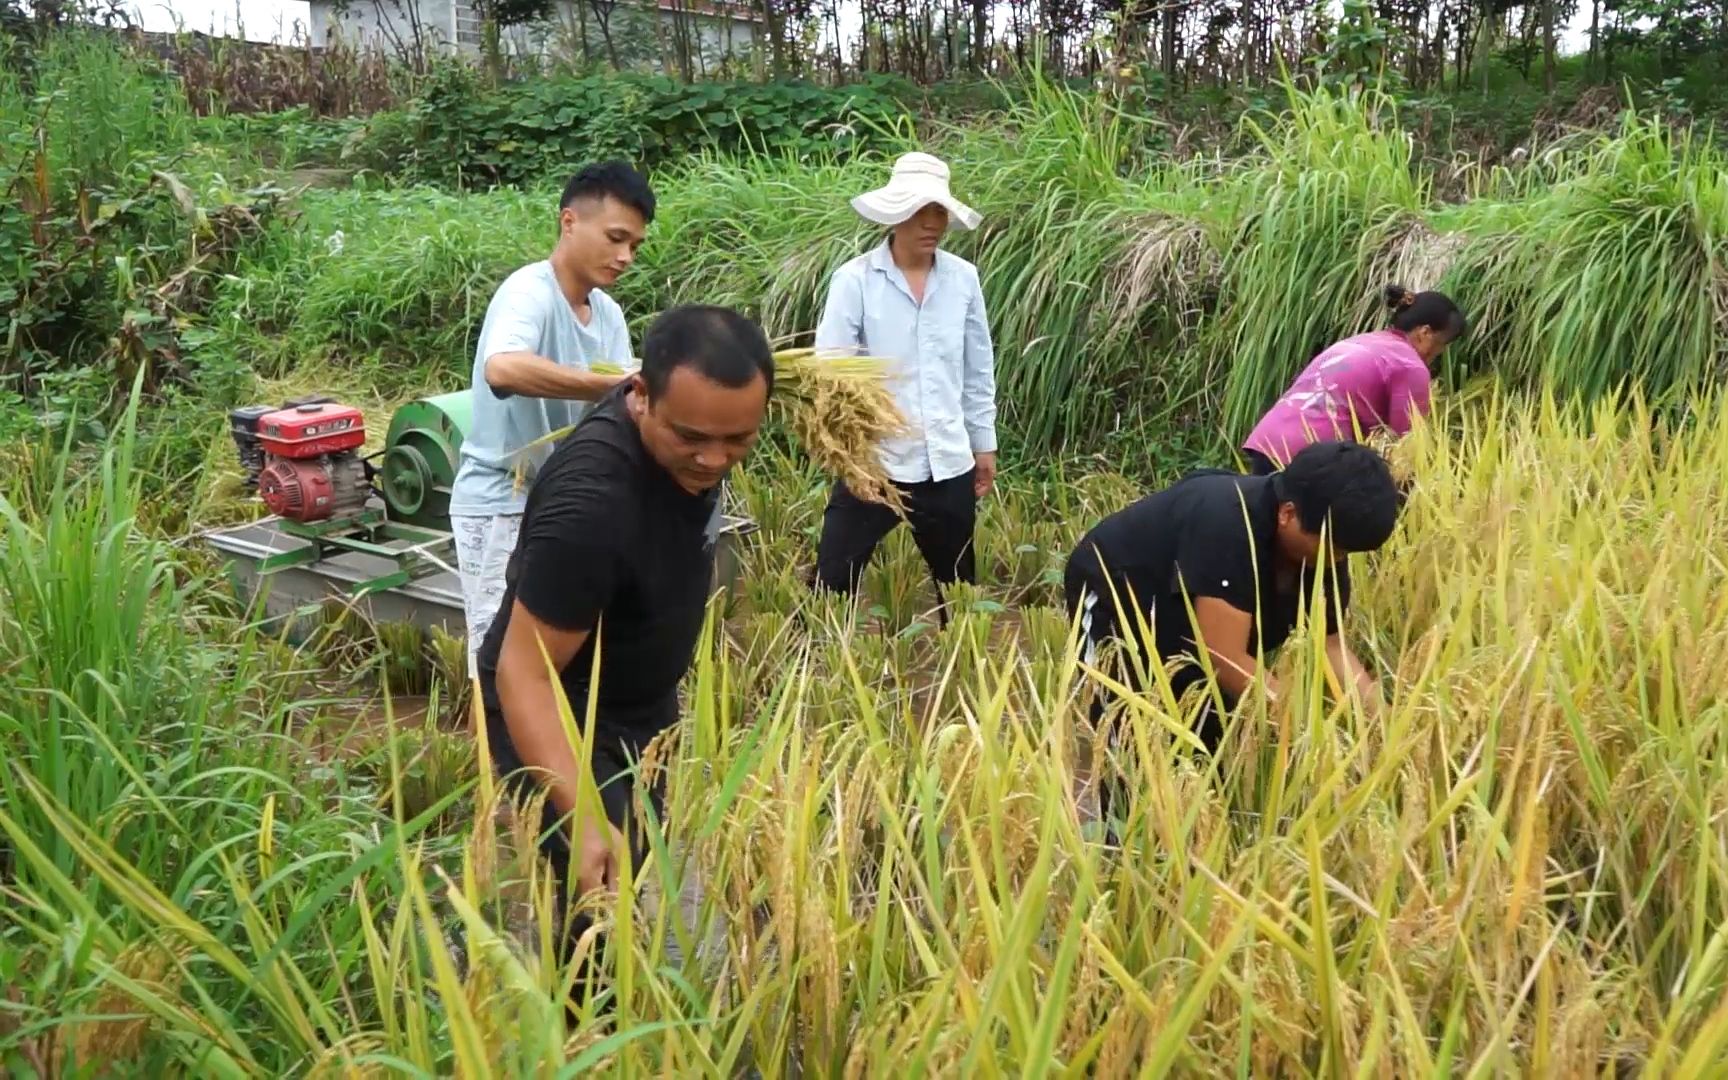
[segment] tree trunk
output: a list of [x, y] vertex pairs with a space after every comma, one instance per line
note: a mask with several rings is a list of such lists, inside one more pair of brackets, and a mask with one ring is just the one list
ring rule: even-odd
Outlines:
[[907, 0], [898, 0], [895, 22], [898, 41], [898, 70], [904, 74], [910, 73], [911, 65], [911, 53], [910, 55], [912, 28], [910, 23]]
[[1467, 48], [1467, 43], [1472, 29], [1467, 13], [1461, 17], [1456, 33], [1454, 89], [1460, 93], [1468, 78], [1469, 54]]
[[1586, 71], [1589, 76], [1594, 76], [1599, 60], [1599, 19], [1601, 7], [1601, 0], [1592, 0], [1592, 14], [1589, 32], [1590, 41], [1587, 58]]
[[482, 24], [482, 49], [484, 66], [488, 79], [493, 85], [497, 85], [503, 78], [503, 61], [501, 45], [501, 30], [496, 18], [487, 13]]
[[1604, 50], [1605, 77], [1611, 80], [1614, 70], [1614, 44], [1622, 24], [1623, 19], [1619, 12], [1615, 13], [1613, 32], [1609, 34]]
[[1554, 24], [1556, 12], [1556, 0], [1544, 0], [1544, 89], [1546, 94], [1552, 95], [1555, 89], [1556, 73], [1556, 37]]
[[1161, 56], [1167, 87], [1167, 92], [1174, 93], [1177, 73], [1178, 14], [1174, 0], [1166, 0], [1162, 5], [1162, 29]]
[[832, 0], [827, 9], [832, 22], [834, 35], [833, 66], [833, 78], [836, 85], [841, 83], [843, 74], [842, 57], [844, 43], [839, 14], [839, 0]]
[[1488, 96], [1490, 70], [1489, 53], [1493, 45], [1495, 32], [1501, 28], [1498, 20], [1489, 13], [1481, 19], [1478, 46], [1481, 51], [1482, 88], [1484, 97]]
[[1254, 78], [1253, 61], [1257, 51], [1259, 30], [1259, 17], [1254, 0], [1242, 0], [1239, 11], [1243, 47], [1241, 52], [1238, 76], [1244, 89], [1251, 85]]
[[976, 74], [985, 71], [985, 61], [989, 40], [989, 0], [971, 0], [972, 22], [972, 46], [970, 60], [970, 68]]
[[616, 0], [590, 0], [609, 60], [616, 72], [623, 70], [609, 27], [610, 18], [616, 5]]
[[761, 9], [763, 17], [763, 31], [768, 35], [772, 60], [773, 70], [776, 76], [785, 76], [788, 72], [785, 38], [782, 15], [777, 11], [773, 0], [761, 0]]
[[1410, 45], [1405, 66], [1405, 77], [1408, 86], [1418, 91], [1423, 89], [1421, 82], [1421, 64], [1422, 58], [1421, 39], [1421, 23], [1425, 8], [1412, 5], [1406, 29]]

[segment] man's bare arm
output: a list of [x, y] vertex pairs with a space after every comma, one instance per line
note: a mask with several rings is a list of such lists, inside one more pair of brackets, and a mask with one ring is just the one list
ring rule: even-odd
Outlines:
[[[519, 602], [514, 600], [497, 664], [495, 684], [508, 733], [518, 756], [549, 788], [551, 802], [561, 816], [574, 809], [582, 767], [568, 741], [560, 717], [555, 688], [556, 674], [578, 654], [590, 632], [559, 630], [538, 619]], [[570, 702], [579, 717], [584, 703]]]
[[1198, 598], [1194, 602], [1195, 620], [1200, 636], [1210, 656], [1221, 689], [1233, 697], [1241, 697], [1256, 679], [1263, 683], [1269, 700], [1277, 700], [1276, 682], [1267, 674], [1249, 649], [1249, 637], [1252, 624], [1251, 615], [1218, 598], [1207, 596]]
[[597, 400], [627, 376], [600, 374], [564, 366], [528, 351], [494, 353], [487, 358], [484, 370], [485, 381], [495, 392], [541, 398], [592, 401]]
[[1347, 692], [1354, 692], [1363, 707], [1372, 715], [1378, 715], [1384, 707], [1384, 700], [1377, 682], [1353, 653], [1340, 634], [1328, 635], [1326, 646], [1326, 655], [1333, 672]]
[[[495, 675], [499, 702], [512, 745], [523, 762], [547, 786], [550, 803], [560, 818], [571, 816], [572, 867], [579, 893], [616, 886], [618, 861], [624, 851], [624, 840], [617, 828], [603, 818], [575, 814], [582, 767], [565, 732], [559, 713], [554, 681], [556, 674], [580, 652], [589, 632], [559, 630], [538, 619], [514, 600]], [[585, 708], [582, 702], [570, 702], [573, 711]]]

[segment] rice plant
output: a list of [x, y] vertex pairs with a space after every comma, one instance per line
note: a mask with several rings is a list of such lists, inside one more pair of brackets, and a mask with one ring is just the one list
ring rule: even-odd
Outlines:
[[[1626, 1073], [1708, 1075], [1726, 1065], [1720, 817], [1728, 786], [1719, 745], [1728, 694], [1728, 574], [1723, 573], [1728, 404], [1718, 394], [1667, 420], [1634, 396], [1584, 405], [1496, 396], [1453, 402], [1393, 452], [1416, 486], [1395, 541], [1359, 567], [1349, 633], [1380, 674], [1389, 706], [1377, 722], [1331, 699], [1318, 636], [1303, 629], [1276, 661], [1286, 702], [1247, 701], [1212, 760], [1176, 738], [1194, 703], [1169, 701], [1163, 681], [1118, 700], [1119, 739], [1106, 744], [1084, 718], [1095, 682], [1077, 660], [1067, 615], [995, 546], [978, 589], [956, 589], [948, 627], [904, 634], [789, 591], [824, 491], [798, 472], [740, 477], [739, 494], [783, 505], [746, 551], [745, 591], [706, 637], [685, 690], [685, 723], [649, 754], [670, 785], [665, 816], [616, 905], [602, 904], [607, 999], [568, 1018], [561, 1003], [571, 976], [551, 959], [548, 884], [518, 816], [499, 819], [483, 741], [472, 773], [444, 779], [446, 749], [386, 739], [380, 764], [394, 812], [384, 815], [285, 753], [248, 769], [214, 730], [188, 758], [188, 779], [246, 778], [224, 798], [199, 797], [171, 772], [137, 769], [122, 843], [111, 815], [29, 758], [9, 763], [0, 824], [19, 866], [0, 944], [16, 993], [0, 1010], [0, 1054], [73, 1066], [105, 1053], [143, 1068], [267, 1076], [366, 1071], [735, 1075], [997, 1072], [1386, 1075]], [[1103, 474], [1006, 481], [987, 527], [1038, 545], [1048, 566], [1098, 514], [1133, 497], [1134, 485]], [[910, 545], [888, 545], [867, 589], [917, 589], [925, 575]], [[1124, 776], [1131, 791], [1117, 842], [1101, 833], [1093, 788], [1106, 773]], [[266, 717], [218, 694], [211, 722], [250, 747]], [[153, 850], [184, 836], [208, 853], [177, 875]], [[196, 621], [176, 650], [194, 666], [211, 645]], [[97, 582], [125, 581], [124, 559], [87, 568]]]
[[[0, 505], [0, 1070], [46, 1077], [105, 1067], [145, 1075], [501, 1074], [735, 1075], [1020, 1073], [1250, 1075], [1718, 1074], [1728, 1063], [1722, 738], [1728, 698], [1728, 399], [1709, 389], [1722, 373], [1721, 157], [1712, 146], [1643, 118], [1484, 180], [1471, 203], [1442, 207], [1382, 100], [1326, 90], [1296, 94], [1241, 161], [1157, 159], [1138, 121], [1048, 87], [985, 126], [941, 134], [960, 191], [990, 222], [955, 248], [980, 264], [997, 334], [1009, 464], [981, 516], [978, 587], [954, 589], [941, 627], [925, 570], [903, 534], [884, 545], [856, 607], [805, 588], [829, 478], [773, 440], [730, 487], [758, 525], [683, 688], [685, 720], [650, 756], [670, 792], [650, 857], [600, 915], [606, 997], [567, 1014], [572, 971], [553, 960], [550, 887], [524, 815], [501, 806], [481, 726], [458, 734], [435, 715], [462, 663], [456, 642], [335, 620], [309, 648], [269, 636], [192, 553], [160, 536], [183, 511], [149, 504], [130, 423], [104, 447], [6, 446]], [[1246, 702], [1214, 760], [1183, 738], [1195, 702], [1172, 700], [1165, 679], [1116, 700], [1112, 741], [1086, 720], [1101, 681], [1079, 661], [1059, 589], [1062, 561], [1083, 529], [1177, 468], [1209, 462], [1317, 348], [1378, 318], [1371, 300], [1386, 278], [1453, 291], [1477, 326], [1448, 363], [1495, 371], [1393, 450], [1414, 494], [1394, 543], [1360, 565], [1348, 632], [1380, 675], [1389, 708], [1373, 721], [1333, 699], [1316, 635], [1299, 633], [1276, 661], [1286, 700]], [[549, 194], [463, 195], [362, 189], [309, 195], [224, 285], [213, 327], [192, 353], [242, 358], [263, 378], [365, 393], [379, 405], [461, 384], [488, 289], [551, 238]], [[879, 239], [844, 204], [887, 160], [698, 159], [655, 176], [664, 210], [620, 296], [639, 322], [675, 299], [749, 308], [778, 336], [809, 333], [830, 268]], [[332, 662], [382, 677], [380, 738], [315, 680]], [[1131, 791], [1113, 840], [1098, 818], [1097, 784], [1116, 775]], [[226, 513], [220, 470], [204, 469], [185, 515]], [[426, 689], [436, 699], [414, 726], [396, 692]]]

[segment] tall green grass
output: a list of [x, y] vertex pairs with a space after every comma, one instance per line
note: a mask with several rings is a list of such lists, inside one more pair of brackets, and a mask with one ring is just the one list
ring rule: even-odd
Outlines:
[[[0, 649], [10, 658], [4, 690], [0, 690], [0, 727], [18, 762], [76, 813], [127, 820], [123, 794], [133, 783], [132, 771], [164, 750], [196, 749], [205, 736], [208, 716], [223, 709], [220, 651], [193, 648], [197, 627], [184, 616], [192, 594], [209, 586], [202, 580], [176, 581], [166, 545], [135, 533], [138, 482], [133, 470], [131, 424], [80, 480], [70, 473], [70, 455], [62, 451], [36, 473], [46, 478], [40, 506], [22, 506], [0, 497], [0, 600]], [[58, 867], [70, 870], [72, 850], [39, 819], [34, 820]], [[0, 775], [0, 790], [16, 803], [18, 775]], [[14, 482], [11, 489], [20, 495], [32, 488]]]
[[234, 277], [223, 287], [196, 352], [213, 368], [238, 361], [266, 380], [281, 379], [312, 363], [329, 362], [356, 369], [385, 394], [426, 385], [465, 385], [473, 343], [492, 293], [517, 266], [545, 256], [556, 236], [556, 195], [501, 192], [464, 198], [430, 189], [369, 191], [309, 191], [301, 198], [297, 220], [272, 226], [262, 243], [244, 255]]
[[[941, 131], [929, 145], [953, 163], [955, 190], [985, 215], [979, 232], [952, 234], [951, 248], [979, 265], [997, 341], [1002, 428], [1016, 457], [1104, 452], [1138, 472], [1218, 452], [1238, 439], [1309, 359], [1334, 339], [1383, 324], [1380, 291], [1389, 282], [1454, 292], [1476, 328], [1447, 358], [1447, 378], [1493, 367], [1519, 387], [1547, 386], [1588, 400], [1629, 384], [1670, 405], [1719, 374], [1724, 300], [1722, 154], [1705, 139], [1650, 115], [1628, 117], [1619, 132], [1557, 144], [1524, 170], [1477, 177], [1478, 198], [1453, 206], [1436, 201], [1434, 179], [1385, 96], [1336, 90], [1290, 91], [1283, 108], [1245, 123], [1246, 151], [1236, 158], [1172, 158], [1151, 151], [1163, 134], [1099, 98], [1034, 84], [1034, 92], [989, 123]], [[304, 218], [226, 285], [207, 355], [253, 355], [275, 375], [307, 356], [358, 365], [404, 388], [461, 386], [489, 290], [520, 264], [549, 250], [556, 199], [552, 191], [458, 196], [374, 189], [307, 195]], [[883, 181], [893, 153], [913, 147], [911, 131], [890, 132], [883, 155], [844, 161], [762, 154], [701, 157], [653, 175], [661, 209], [637, 265], [615, 290], [638, 329], [669, 303], [692, 300], [732, 304], [755, 313], [776, 337], [805, 338], [818, 323], [829, 273], [882, 237], [852, 214], [846, 199]], [[1147, 444], [1149, 426], [1168, 442]]]
[[1233, 165], [1227, 198], [1233, 202], [1222, 289], [1226, 298], [1210, 328], [1215, 334], [1214, 369], [1224, 384], [1221, 405], [1226, 428], [1244, 434], [1310, 357], [1344, 333], [1379, 327], [1357, 321], [1364, 293], [1378, 290], [1365, 275], [1377, 252], [1428, 205], [1427, 180], [1417, 171], [1410, 140], [1396, 126], [1391, 99], [1372, 93], [1360, 95], [1318, 91], [1291, 94], [1291, 111], [1260, 124], [1249, 121], [1260, 150]]
[[47, 35], [20, 57], [28, 62], [0, 68], [0, 162], [8, 181], [31, 172], [28, 158], [41, 147], [48, 179], [57, 196], [75, 191], [79, 186], [106, 187], [122, 173], [127, 162], [142, 155], [171, 155], [192, 143], [194, 120], [183, 95], [172, 79], [125, 56], [101, 33], [73, 28]]
[[1463, 254], [1453, 279], [1484, 325], [1492, 345], [1486, 357], [1510, 379], [1589, 397], [1632, 388], [1669, 399], [1721, 379], [1728, 354], [1721, 332], [1728, 318], [1728, 196], [1721, 153], [1704, 134], [1668, 128], [1655, 116], [1627, 116], [1619, 131], [1568, 149], [1538, 174], [1542, 182], [1518, 184], [1515, 199], [1482, 201], [1471, 224], [1474, 242]]
[[[319, 663], [274, 639], [221, 599], [227, 584], [190, 553], [139, 527], [141, 475], [130, 414], [95, 460], [47, 446], [12, 464], [0, 489], [0, 735], [7, 751], [0, 779], [0, 982], [0, 1067], [10, 1075], [63, 1075], [60, 1068], [119, 1062], [146, 1075], [278, 1075], [316, 1035], [345, 1027], [328, 1013], [343, 994], [364, 928], [364, 907], [401, 894], [406, 867], [395, 856], [461, 795], [459, 784], [416, 796], [412, 786], [437, 770], [390, 743], [383, 768], [351, 769], [316, 758], [297, 721], [322, 707], [310, 688]], [[379, 795], [379, 773], [391, 792], [409, 791], [409, 825], [398, 825]], [[435, 840], [425, 851], [429, 862], [452, 846]]]

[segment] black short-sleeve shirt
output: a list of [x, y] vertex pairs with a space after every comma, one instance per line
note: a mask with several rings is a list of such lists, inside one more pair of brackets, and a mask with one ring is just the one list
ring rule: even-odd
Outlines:
[[[1079, 575], [1095, 589], [1113, 587], [1121, 604], [1136, 601], [1142, 614], [1149, 613], [1158, 653], [1165, 660], [1196, 654], [1195, 635], [1187, 607], [1202, 597], [1215, 597], [1252, 616], [1248, 650], [1273, 650], [1284, 644], [1310, 601], [1316, 574], [1304, 570], [1293, 590], [1280, 592], [1276, 585], [1276, 527], [1279, 499], [1274, 476], [1248, 476], [1217, 469], [1189, 474], [1170, 487], [1144, 497], [1100, 522], [1082, 539], [1070, 562], [1070, 576]], [[1335, 630], [1339, 610], [1349, 607], [1350, 583], [1347, 562], [1339, 561], [1323, 575], [1328, 633]], [[1190, 664], [1174, 680], [1178, 693], [1202, 674]], [[1138, 626], [1128, 616], [1112, 620], [1124, 632]], [[1100, 601], [1113, 603], [1107, 592]]]
[[596, 647], [600, 657], [595, 725], [600, 734], [639, 747], [677, 719], [677, 686], [690, 665], [701, 630], [712, 578], [713, 555], [708, 529], [718, 489], [698, 496], [687, 492], [649, 455], [626, 408], [624, 386], [607, 394], [554, 450], [529, 491], [517, 544], [508, 563], [501, 608], [477, 654], [477, 666], [494, 746], [504, 731], [495, 692], [495, 667], [515, 600], [543, 622], [560, 629], [590, 631], [590, 637], [561, 673], [562, 686], [578, 719], [586, 712]]

